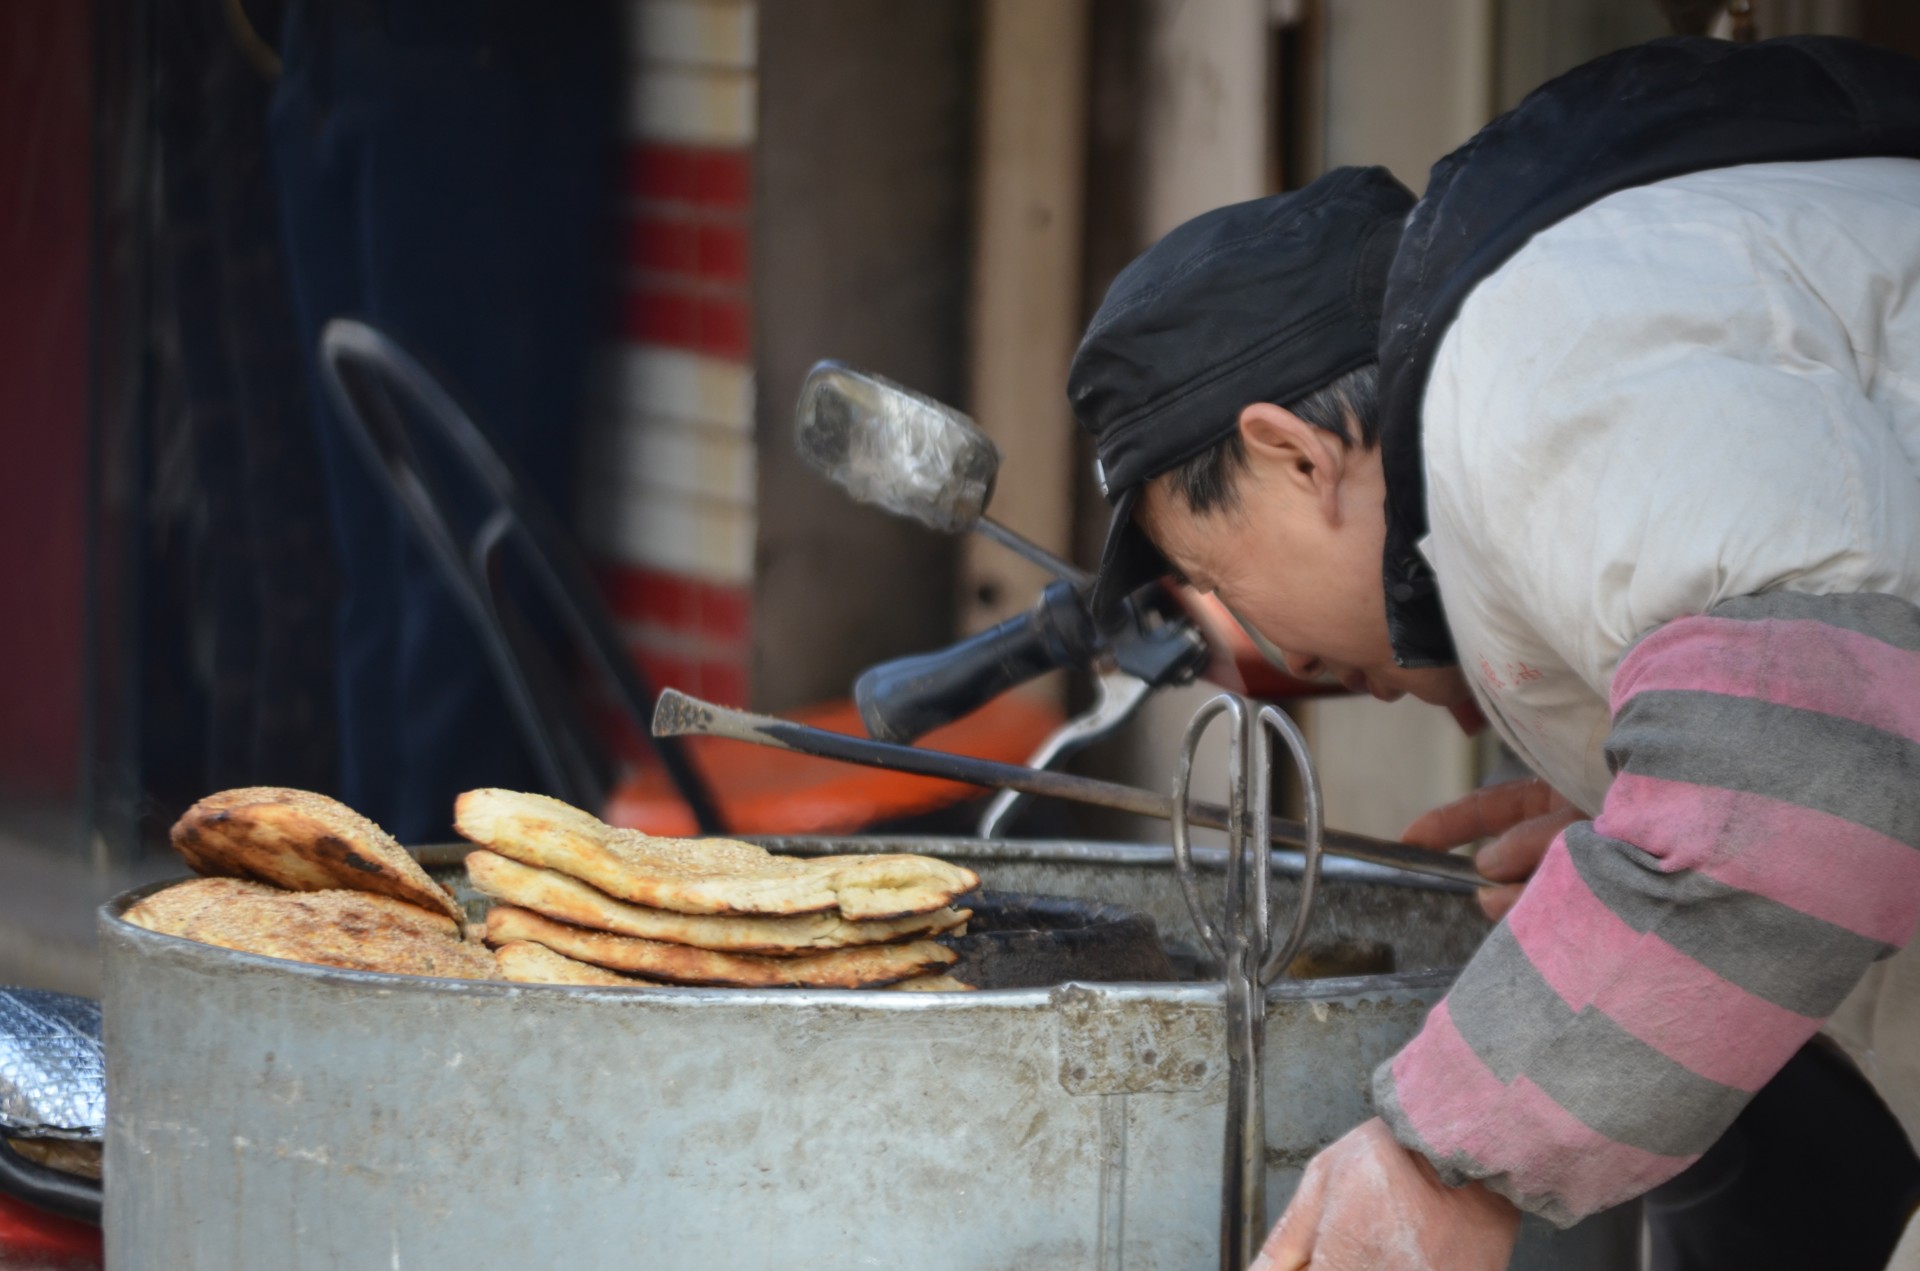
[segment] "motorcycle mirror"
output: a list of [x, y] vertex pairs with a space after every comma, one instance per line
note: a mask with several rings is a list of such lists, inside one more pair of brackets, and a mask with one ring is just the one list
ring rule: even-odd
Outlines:
[[960, 533], [972, 529], [984, 514], [1001, 457], [997, 447], [967, 415], [889, 380], [825, 360], [812, 368], [802, 386], [796, 413], [796, 447], [803, 460], [860, 502], [875, 505], [943, 532]]

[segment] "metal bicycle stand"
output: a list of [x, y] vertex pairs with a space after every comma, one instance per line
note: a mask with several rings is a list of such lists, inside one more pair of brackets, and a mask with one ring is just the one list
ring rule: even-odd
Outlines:
[[[1265, 1188], [1266, 1131], [1262, 1079], [1266, 986], [1294, 959], [1304, 941], [1317, 892], [1322, 851], [1323, 815], [1318, 777], [1302, 733], [1286, 714], [1271, 704], [1256, 707], [1236, 694], [1222, 694], [1206, 702], [1191, 719], [1183, 740], [1173, 788], [1172, 845], [1178, 883], [1205, 947], [1221, 965], [1225, 991], [1229, 1075], [1220, 1226], [1221, 1271], [1244, 1271], [1259, 1249], [1268, 1228]], [[1192, 771], [1200, 742], [1213, 721], [1224, 714], [1230, 721], [1228, 768], [1228, 850], [1224, 911], [1218, 924], [1206, 911], [1193, 866], [1189, 821]], [[1283, 740], [1301, 777], [1304, 799], [1305, 844], [1299, 897], [1290, 932], [1276, 948], [1269, 910], [1272, 735]]]

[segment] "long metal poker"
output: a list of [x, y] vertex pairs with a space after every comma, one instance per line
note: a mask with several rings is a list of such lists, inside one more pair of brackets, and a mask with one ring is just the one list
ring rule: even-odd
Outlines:
[[[1168, 821], [1174, 813], [1170, 796], [1112, 782], [852, 736], [714, 704], [668, 688], [658, 697], [651, 730], [655, 737], [694, 735], [714, 736], [841, 761], [992, 788], [1010, 789], [1104, 807]], [[1325, 852], [1429, 876], [1479, 886], [1487, 884], [1469, 858], [1435, 852], [1359, 834], [1328, 829], [1324, 833]], [[1269, 840], [1295, 850], [1306, 846], [1305, 826], [1288, 818], [1270, 817]], [[1227, 830], [1228, 810], [1217, 804], [1195, 803], [1188, 808], [1188, 820], [1194, 825]]]

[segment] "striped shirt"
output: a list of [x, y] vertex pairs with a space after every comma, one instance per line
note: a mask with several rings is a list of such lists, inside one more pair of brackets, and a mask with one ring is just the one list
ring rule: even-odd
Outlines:
[[1608, 759], [1616, 774], [1599, 817], [1570, 827], [1553, 845], [1519, 903], [1488, 939], [1416, 1040], [1378, 1075], [1376, 1096], [1398, 1135], [1434, 1160], [1452, 1182], [1481, 1177], [1524, 1206], [1564, 1223], [1633, 1197], [1682, 1170], [1714, 1142], [1752, 1095], [1812, 1036], [1868, 967], [1909, 940], [1920, 913], [1920, 612], [1896, 597], [1776, 594], [1740, 600], [1664, 625], [1631, 648], [1614, 679]]
[[1415, 1040], [1375, 1076], [1376, 1103], [1401, 1141], [1429, 1156], [1450, 1182], [1481, 1179], [1522, 1206], [1563, 1224], [1646, 1191], [1693, 1162], [1877, 962], [1908, 942], [1920, 917], [1920, 449], [1920, 162], [1850, 160], [1705, 172], [1618, 194], [1544, 232], [1474, 292], [1439, 352], [1426, 404], [1431, 538], [1425, 543], [1464, 665], [1489, 716], [1533, 767], [1595, 817], [1570, 827]]

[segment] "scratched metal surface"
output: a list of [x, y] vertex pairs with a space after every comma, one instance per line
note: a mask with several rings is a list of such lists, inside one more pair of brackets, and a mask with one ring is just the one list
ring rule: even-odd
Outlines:
[[[1214, 1267], [1225, 1076], [1218, 985], [1087, 986], [955, 995], [689, 989], [593, 989], [464, 982], [346, 972], [238, 954], [140, 930], [116, 919], [132, 895], [102, 912], [109, 1092], [107, 1264], [118, 1271], [319, 1271], [506, 1266], [706, 1271], [729, 1266], [835, 1267], [1184, 1269]], [[1288, 984], [1274, 990], [1268, 1033], [1269, 1195], [1276, 1214], [1315, 1149], [1367, 1115], [1367, 1074], [1413, 1032], [1448, 977], [1432, 973]], [[1626, 1213], [1558, 1235], [1532, 1228], [1515, 1268], [1609, 1271], [1632, 1265], [1636, 1217]]]

